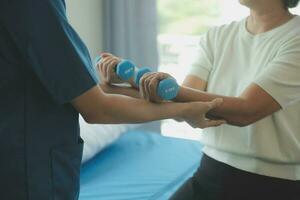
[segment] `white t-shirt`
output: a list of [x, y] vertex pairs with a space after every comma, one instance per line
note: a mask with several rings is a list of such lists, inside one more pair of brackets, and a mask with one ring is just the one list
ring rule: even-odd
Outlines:
[[218, 127], [205, 129], [201, 135], [201, 141], [204, 145], [204, 153], [217, 160], [230, 165], [239, 169], [263, 175], [293, 180], [300, 180], [300, 59], [300, 17], [296, 16], [286, 23], [270, 31], [257, 35], [253, 35], [246, 30], [246, 19], [236, 22], [211, 29], [207, 34], [202, 37], [197, 54], [197, 58], [191, 68], [190, 73], [208, 82], [207, 92], [226, 96], [237, 97], [252, 83], [256, 83], [274, 98], [281, 106], [281, 110], [255, 123], [245, 127], [237, 127], [229, 125], [225, 125]]

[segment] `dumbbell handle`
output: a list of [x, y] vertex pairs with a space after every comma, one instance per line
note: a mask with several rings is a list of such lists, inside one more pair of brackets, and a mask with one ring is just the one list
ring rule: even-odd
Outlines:
[[[124, 81], [127, 81], [133, 77], [134, 75], [135, 66], [131, 61], [127, 60], [123, 60], [118, 64], [116, 65], [115, 70], [116, 73], [119, 78]], [[96, 57], [95, 62], [96, 64], [101, 61], [102, 57], [101, 56], [97, 56], [99, 57]]]
[[[179, 86], [174, 78], [168, 78], [160, 81], [158, 86], [157, 91], [158, 96], [165, 100], [170, 100], [174, 99], [177, 95], [179, 90]], [[134, 81], [136, 86], [138, 87], [139, 85], [140, 80], [144, 74], [145, 74], [152, 71], [149, 68], [145, 67], [136, 70]]]

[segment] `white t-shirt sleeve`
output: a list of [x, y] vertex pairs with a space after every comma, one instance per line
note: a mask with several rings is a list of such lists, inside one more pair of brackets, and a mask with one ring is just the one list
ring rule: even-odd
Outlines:
[[254, 82], [257, 84], [273, 97], [281, 106], [283, 108], [287, 107], [287, 106], [300, 100], [300, 37], [297, 37], [282, 46], [275, 58], [269, 64], [266, 68], [257, 78]]
[[198, 77], [205, 81], [207, 81], [213, 66], [213, 52], [212, 41], [210, 40], [211, 36], [210, 35], [210, 30], [209, 32], [202, 36], [199, 43], [196, 53], [190, 68], [189, 71], [188, 75], [193, 75]]

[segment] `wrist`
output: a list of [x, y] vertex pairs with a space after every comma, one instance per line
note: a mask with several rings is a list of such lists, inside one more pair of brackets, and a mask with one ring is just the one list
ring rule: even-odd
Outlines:
[[110, 85], [108, 83], [102, 82], [100, 83], [99, 84], [100, 88], [104, 91], [103, 92], [107, 93], [109, 91]]
[[178, 94], [177, 95], [173, 101], [181, 102], [185, 102], [183, 97], [185, 97], [186, 88], [182, 86], [179, 86]]
[[151, 110], [157, 110], [154, 112], [149, 112], [154, 115], [154, 119], [155, 118], [157, 117], [157, 113], [160, 113], [159, 116], [163, 118], [161, 119], [182, 119], [186, 114], [189, 107], [187, 103], [181, 103], [167, 102], [163, 102], [159, 104], [155, 104], [153, 103], [151, 104], [155, 107]]
[[174, 118], [184, 119], [188, 112], [189, 114], [191, 107], [191, 103], [176, 103], [181, 105], [177, 106], [179, 105], [176, 105], [176, 109], [178, 110], [177, 116]]
[[128, 80], [127, 83], [130, 84], [131, 87], [137, 89], [139, 88], [139, 86], [135, 84], [134, 78], [132, 78]]

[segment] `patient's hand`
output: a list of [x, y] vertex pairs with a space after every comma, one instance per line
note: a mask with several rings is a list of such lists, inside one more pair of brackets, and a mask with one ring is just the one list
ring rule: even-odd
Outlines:
[[109, 84], [116, 84], [123, 83], [125, 82], [120, 79], [119, 79], [115, 71], [115, 68], [118, 63], [121, 62], [121, 59], [111, 54], [107, 53], [100, 54], [102, 58], [97, 65], [97, 67], [100, 78], [104, 83]]
[[164, 100], [160, 98], [157, 93], [157, 90], [159, 82], [167, 78], [172, 78], [172, 76], [166, 73], [160, 72], [152, 72], [146, 74], [141, 78], [139, 88], [141, 97], [148, 101], [159, 103], [163, 101]]
[[221, 105], [223, 101], [223, 100], [219, 98], [209, 102], [193, 102], [187, 103], [188, 108], [186, 109], [184, 115], [183, 113], [182, 119], [186, 121], [188, 124], [194, 128], [203, 128], [219, 126], [226, 123], [226, 121], [224, 120], [211, 120], [206, 118], [206, 114], [211, 110]]

